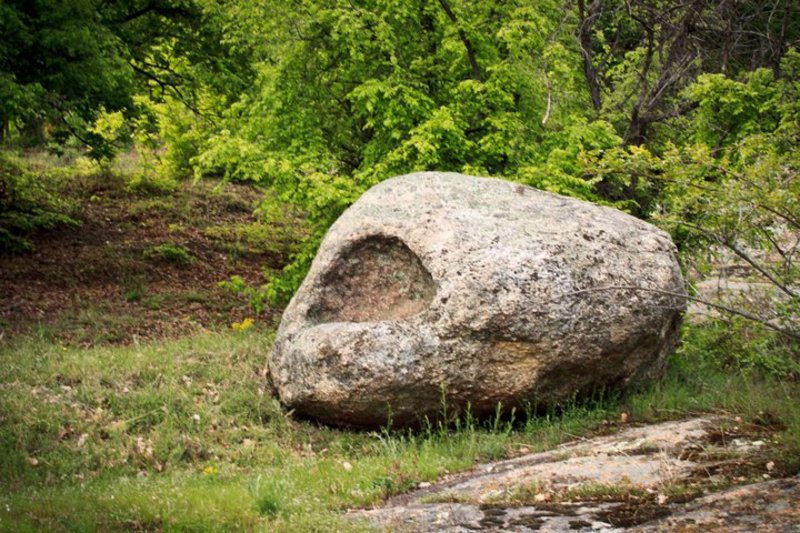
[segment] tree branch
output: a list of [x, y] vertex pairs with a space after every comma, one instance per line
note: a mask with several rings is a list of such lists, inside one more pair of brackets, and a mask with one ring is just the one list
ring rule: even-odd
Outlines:
[[546, 125], [550, 117], [552, 109], [552, 85], [547, 71], [548, 65], [546, 59], [543, 66], [543, 72], [545, 84], [547, 91], [547, 105], [545, 113], [541, 121], [542, 126]]
[[150, 1], [144, 7], [128, 14], [117, 20], [111, 21], [112, 24], [117, 25], [122, 25], [144, 16], [150, 13], [155, 13], [158, 15], [170, 17], [177, 16], [187, 17], [194, 14], [189, 10], [181, 7], [159, 6], [157, 2]]
[[706, 229], [696, 225], [682, 221], [677, 221], [678, 224], [694, 230], [702, 234], [729, 249], [746, 262], [783, 292], [792, 298], [798, 298], [798, 295], [786, 285], [772, 275], [763, 267], [757, 263], [745, 252], [739, 248], [736, 244], [729, 239], [720, 236]]
[[784, 213], [775, 209], [760, 203], [759, 202], [756, 206], [769, 212], [777, 216], [786, 222], [787, 222], [796, 228], [800, 230], [800, 219], [798, 219], [789, 214]]
[[676, 292], [636, 286], [613, 285], [609, 286], [584, 289], [563, 294], [550, 301], [554, 301], [563, 298], [575, 296], [588, 293], [621, 290], [650, 292], [677, 297], [688, 300], [728, 313], [739, 316], [760, 324], [781, 334], [800, 340], [800, 331], [784, 328], [773, 323], [756, 315], [742, 311], [723, 305], [710, 302], [704, 299]]
[[439, 0], [439, 3], [449, 18], [458, 28], [458, 34], [460, 39], [466, 48], [468, 60], [470, 64], [472, 73], [472, 78], [478, 82], [482, 81], [481, 73], [474, 48], [469, 38], [466, 33], [460, 25], [457, 18], [446, 0]]
[[174, 92], [180, 102], [198, 116], [203, 118], [211, 122], [211, 121], [192, 104], [188, 100], [179, 89], [176, 84], [164, 81], [152, 73], [138, 66], [134, 62], [129, 62], [129, 64], [134, 71], [156, 83], [161, 89], [164, 94], [169, 88]]
[[699, 102], [694, 101], [692, 102], [686, 102], [674, 110], [658, 115], [647, 115], [646, 120], [651, 123], [659, 122], [684, 115], [689, 112], [699, 107]]
[[587, 12], [584, 0], [578, 0], [578, 12], [580, 24], [579, 31], [579, 39], [583, 58], [584, 74], [589, 87], [591, 100], [593, 105], [596, 110], [601, 108], [602, 102], [597, 69], [593, 62], [592, 51], [592, 27], [599, 14], [600, 0], [594, 0]]

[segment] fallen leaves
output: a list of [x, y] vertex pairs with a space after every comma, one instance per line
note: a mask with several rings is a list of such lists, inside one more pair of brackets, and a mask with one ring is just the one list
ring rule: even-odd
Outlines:
[[139, 435], [136, 439], [134, 447], [134, 452], [139, 455], [146, 458], [153, 458], [153, 446], [151, 441]]

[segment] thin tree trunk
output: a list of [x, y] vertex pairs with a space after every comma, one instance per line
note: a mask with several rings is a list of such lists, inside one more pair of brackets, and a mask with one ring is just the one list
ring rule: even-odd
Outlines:
[[472, 73], [472, 78], [478, 82], [482, 81], [481, 73], [474, 48], [469, 38], [466, 33], [460, 25], [457, 18], [446, 0], [439, 0], [439, 3], [451, 21], [457, 26], [459, 37], [466, 49], [468, 60], [470, 64]]
[[33, 146], [43, 146], [46, 142], [44, 131], [44, 121], [39, 117], [34, 117], [25, 122], [23, 129], [24, 136], [29, 143]]
[[578, 0], [578, 11], [580, 22], [579, 35], [580, 45], [583, 58], [584, 74], [588, 85], [593, 106], [596, 109], [601, 109], [602, 103], [597, 70], [593, 62], [592, 51], [592, 38], [591, 31], [599, 10], [600, 0], [596, 0], [592, 3], [587, 12], [584, 0]]

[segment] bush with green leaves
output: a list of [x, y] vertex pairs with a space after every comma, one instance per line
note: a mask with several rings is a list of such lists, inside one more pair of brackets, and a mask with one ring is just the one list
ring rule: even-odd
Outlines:
[[69, 170], [48, 168], [35, 169], [25, 159], [5, 151], [0, 151], [0, 252], [19, 252], [29, 250], [33, 246], [30, 238], [37, 230], [50, 229], [59, 225], [78, 225], [73, 213], [74, 207], [63, 195], [62, 191], [69, 176]]
[[223, 111], [221, 119], [191, 161], [197, 176], [214, 175], [232, 180], [256, 182], [270, 187], [275, 194], [263, 202], [266, 209], [289, 203], [304, 212], [312, 228], [281, 275], [272, 278], [266, 289], [269, 301], [285, 301], [299, 285], [328, 226], [370, 186], [392, 176], [420, 170], [437, 170], [501, 176], [590, 199], [599, 197], [591, 181], [584, 180], [577, 167], [580, 149], [600, 149], [620, 141], [607, 124], [583, 119], [584, 101], [578, 47], [568, 28], [574, 16], [555, 1], [521, 4], [369, 1], [355, 4], [339, 0], [324, 3], [306, 2], [290, 7], [279, 4], [239, 6], [249, 20], [266, 21], [268, 40], [256, 42], [244, 32], [230, 37], [258, 49], [257, 77], [252, 89]]
[[660, 154], [645, 147], [630, 146], [582, 154], [586, 173], [601, 182], [611, 177], [618, 183], [644, 183], [657, 194], [651, 207], [653, 220], [671, 232], [681, 251], [684, 263], [706, 276], [721, 265], [735, 261], [748, 272], [748, 280], [757, 290], [717, 303], [729, 308], [715, 320], [728, 322], [728, 333], [740, 343], [738, 353], [748, 354], [746, 364], [757, 364], [781, 372], [798, 372], [800, 329], [800, 135], [800, 54], [791, 50], [784, 58], [782, 77], [776, 78], [771, 70], [759, 69], [737, 78], [716, 74], [705, 74], [686, 89], [686, 97], [694, 101], [697, 109], [682, 122], [686, 142], [679, 144], [667, 143]]

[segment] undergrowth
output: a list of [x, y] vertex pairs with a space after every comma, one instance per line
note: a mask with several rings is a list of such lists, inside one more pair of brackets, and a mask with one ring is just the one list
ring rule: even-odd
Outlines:
[[351, 432], [297, 420], [283, 410], [267, 388], [264, 369], [271, 333], [254, 328], [226, 334], [211, 334], [140, 346], [73, 349], [32, 337], [3, 344], [0, 355], [0, 530], [182, 529], [201, 530], [354, 530], [363, 525], [342, 519], [342, 509], [370, 505], [448, 473], [466, 470], [481, 462], [549, 448], [561, 442], [609, 428], [608, 421], [617, 421], [624, 410], [633, 422], [645, 422], [709, 412], [741, 417], [744, 421], [772, 420], [780, 447], [788, 461], [800, 458], [800, 396], [798, 383], [756, 371], [727, 368], [704, 342], [709, 331], [688, 327], [682, 349], [671, 359], [666, 377], [660, 383], [630, 395], [577, 402], [538, 415], [518, 413], [514, 420], [498, 416], [480, 421], [467, 416], [452, 424], [431, 424], [419, 431]]
[[76, 206], [64, 198], [62, 193], [71, 174], [51, 162], [52, 157], [44, 155], [37, 158], [32, 156], [22, 157], [0, 149], [0, 252], [22, 252], [32, 248], [31, 235], [40, 229], [51, 229], [60, 225], [78, 225], [75, 215]]

